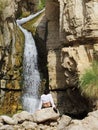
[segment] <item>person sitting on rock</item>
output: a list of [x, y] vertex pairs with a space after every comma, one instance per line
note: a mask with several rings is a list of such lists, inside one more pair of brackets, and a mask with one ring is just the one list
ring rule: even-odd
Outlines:
[[44, 92], [45, 93], [41, 95], [40, 103], [39, 106], [39, 110], [45, 108], [53, 107], [53, 110], [57, 113], [56, 107], [53, 100], [52, 95], [50, 93], [49, 89], [45, 89]]

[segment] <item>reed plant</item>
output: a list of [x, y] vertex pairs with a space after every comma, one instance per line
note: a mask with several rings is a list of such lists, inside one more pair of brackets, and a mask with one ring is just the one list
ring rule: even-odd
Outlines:
[[94, 61], [89, 69], [88, 68], [82, 76], [81, 75], [80, 81], [80, 85], [79, 86], [81, 90], [81, 92], [89, 97], [94, 98], [98, 98], [98, 62], [96, 61]]

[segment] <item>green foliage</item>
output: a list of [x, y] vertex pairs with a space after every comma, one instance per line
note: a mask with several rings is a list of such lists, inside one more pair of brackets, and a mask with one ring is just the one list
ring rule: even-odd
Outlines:
[[45, 0], [39, 0], [38, 10], [42, 10], [45, 6]]
[[98, 62], [94, 61], [92, 64], [91, 68], [87, 69], [83, 75], [80, 80], [80, 88], [82, 92], [83, 93], [90, 97], [97, 98], [98, 96]]

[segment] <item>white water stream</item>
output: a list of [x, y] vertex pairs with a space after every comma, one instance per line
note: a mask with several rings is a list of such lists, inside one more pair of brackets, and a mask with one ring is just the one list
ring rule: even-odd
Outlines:
[[33, 113], [37, 110], [39, 103], [38, 91], [40, 83], [40, 75], [38, 70], [37, 61], [37, 52], [34, 39], [33, 38], [31, 32], [29, 32], [25, 29], [21, 27], [21, 23], [22, 24], [26, 22], [40, 14], [43, 11], [40, 11], [40, 12], [34, 15], [32, 15], [26, 18], [21, 19], [16, 21], [19, 27], [22, 31], [24, 33], [25, 39], [24, 57], [23, 64], [23, 72], [24, 78], [23, 89], [23, 93], [22, 100], [23, 110], [25, 110], [31, 113]]

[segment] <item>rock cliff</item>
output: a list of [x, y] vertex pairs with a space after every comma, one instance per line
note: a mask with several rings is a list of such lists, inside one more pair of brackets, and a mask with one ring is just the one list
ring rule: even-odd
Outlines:
[[[18, 9], [17, 4], [18, 1], [5, 0], [1, 0], [0, 3], [0, 113], [14, 113], [18, 109], [19, 103], [19, 98], [22, 80], [21, 74], [22, 70], [22, 61], [23, 57], [22, 55], [23, 49], [23, 45], [24, 37], [20, 30], [17, 28], [15, 20], [15, 13], [17, 9]], [[11, 107], [8, 107], [9, 106]]]
[[[45, 14], [37, 25], [35, 37], [36, 44], [38, 51], [39, 68], [42, 75], [41, 79], [46, 81], [46, 86], [50, 88], [52, 95], [53, 93], [54, 100], [60, 112], [66, 114], [76, 116], [86, 115], [91, 108], [90, 104], [88, 99], [82, 96], [78, 87], [78, 81], [80, 77], [85, 71], [85, 69], [89, 67], [94, 59], [95, 54], [97, 58], [98, 46], [97, 42], [98, 40], [98, 0], [47, 0], [46, 5]], [[0, 79], [1, 89], [0, 102], [2, 109], [5, 113], [13, 113], [17, 111], [20, 107], [19, 103], [19, 99], [21, 91], [22, 83], [22, 57], [24, 45], [23, 46], [24, 37], [19, 28], [17, 28], [15, 20], [18, 17], [25, 16], [33, 12], [36, 12], [37, 8], [36, 4], [39, 2], [34, 0], [35, 1], [27, 0], [29, 1], [17, 0], [1, 0], [0, 3], [0, 46]], [[6, 106], [11, 106], [10, 108]]]
[[79, 114], [80, 112], [80, 115], [84, 113], [84, 114], [90, 110], [90, 105], [88, 99], [87, 99], [81, 95], [80, 90], [78, 90], [78, 82], [80, 77], [91, 64], [94, 59], [95, 55], [95, 52], [97, 55], [98, 47], [97, 41], [98, 37], [98, 6], [98, 1], [96, 0], [88, 0], [90, 1], [84, 0], [47, 0], [46, 4], [46, 8], [47, 30], [46, 44], [47, 48], [47, 62], [49, 78], [49, 88], [51, 89], [54, 96], [55, 102], [56, 102], [59, 109], [64, 113]]

